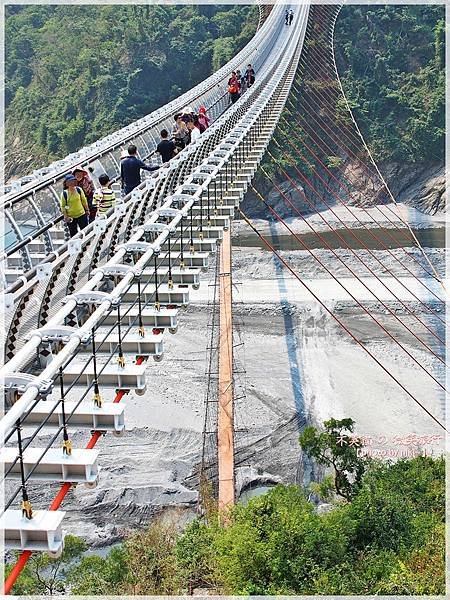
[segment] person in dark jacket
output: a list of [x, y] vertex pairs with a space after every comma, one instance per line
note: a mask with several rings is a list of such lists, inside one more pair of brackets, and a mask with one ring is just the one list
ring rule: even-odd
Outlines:
[[121, 160], [121, 175], [122, 189], [124, 194], [127, 195], [141, 183], [141, 177], [140, 170], [153, 171], [157, 170], [160, 166], [151, 166], [146, 164], [137, 157], [137, 149], [135, 145], [130, 145], [128, 148], [128, 154], [129, 156]]
[[177, 149], [174, 141], [168, 139], [168, 131], [164, 128], [160, 133], [161, 137], [161, 141], [157, 144], [156, 152], [160, 154], [162, 158], [162, 162], [165, 163], [169, 162], [175, 155], [177, 151]]
[[251, 64], [250, 63], [247, 67], [244, 77], [245, 77], [247, 88], [249, 88], [254, 84], [255, 80], [255, 72]]

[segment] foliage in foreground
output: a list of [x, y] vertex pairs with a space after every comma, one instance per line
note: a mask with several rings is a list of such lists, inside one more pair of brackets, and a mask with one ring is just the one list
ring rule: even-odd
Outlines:
[[[335, 500], [333, 510], [319, 515], [300, 487], [278, 485], [267, 493], [233, 509], [228, 525], [220, 525], [214, 511], [208, 518], [192, 521], [181, 534], [173, 523], [155, 522], [145, 531], [132, 534], [122, 545], [116, 547], [104, 558], [97, 556], [78, 557], [75, 562], [64, 563], [62, 581], [54, 591], [70, 591], [75, 594], [179, 594], [201, 589], [217, 593], [244, 594], [401, 594], [421, 595], [443, 594], [445, 566], [444, 547], [445, 466], [443, 458], [419, 457], [390, 464], [372, 461], [368, 464], [359, 484], [353, 489], [351, 501]], [[14, 593], [50, 593], [37, 582], [31, 563], [15, 586]]]

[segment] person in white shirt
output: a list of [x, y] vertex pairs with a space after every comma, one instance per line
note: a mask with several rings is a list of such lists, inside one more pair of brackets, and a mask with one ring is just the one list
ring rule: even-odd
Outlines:
[[190, 135], [190, 141], [193, 142], [199, 138], [201, 134], [200, 129], [196, 127], [193, 121], [189, 121], [187, 124], [187, 128], [189, 129]]

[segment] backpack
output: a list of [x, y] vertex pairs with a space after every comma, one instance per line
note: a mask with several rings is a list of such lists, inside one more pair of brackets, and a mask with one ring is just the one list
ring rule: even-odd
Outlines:
[[238, 85], [236, 84], [232, 84], [228, 86], [228, 91], [230, 94], [234, 94], [238, 92], [239, 90]]

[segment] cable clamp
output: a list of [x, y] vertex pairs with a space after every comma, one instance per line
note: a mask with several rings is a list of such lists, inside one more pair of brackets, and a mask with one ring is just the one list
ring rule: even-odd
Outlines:
[[217, 167], [211, 165], [205, 164], [204, 164], [199, 167], [199, 172], [201, 173], [203, 172], [211, 175], [215, 174], [214, 175], [218, 173], [218, 171]]
[[213, 155], [211, 158], [219, 157], [220, 159], [224, 159], [223, 163], [224, 162], [226, 162], [225, 159], [227, 159], [228, 160], [231, 155], [232, 154], [228, 151], [222, 150], [215, 150]]
[[234, 149], [236, 145], [229, 142], [224, 142], [220, 144], [218, 148], [220, 150], [226, 151], [230, 151]]
[[63, 454], [67, 456], [71, 456], [72, 452], [72, 443], [70, 439], [68, 439], [63, 441], [62, 448]]
[[203, 190], [202, 186], [198, 184], [194, 184], [190, 183], [192, 184], [184, 184], [182, 185], [181, 194], [186, 195], [184, 194], [191, 195], [195, 195], [202, 192]]
[[86, 306], [99, 305], [106, 301], [110, 302], [111, 306], [116, 307], [120, 304], [120, 298], [116, 298], [111, 294], [105, 292], [97, 291], [89, 291], [87, 292], [81, 292], [70, 295], [62, 300], [63, 305], [72, 300], [76, 302], [77, 306]]
[[92, 274], [93, 275], [100, 273], [104, 276], [111, 277], [123, 277], [133, 271], [133, 267], [128, 265], [122, 264], [115, 263], [107, 265], [98, 268], [93, 271]]
[[145, 223], [141, 226], [145, 233], [159, 233], [165, 230], [167, 224], [155, 222], [148, 222], [146, 223]]
[[3, 386], [5, 391], [12, 391], [16, 392], [20, 395], [24, 394], [29, 389], [33, 387], [37, 388], [39, 396], [44, 397], [48, 396], [52, 392], [53, 386], [53, 380], [43, 380], [36, 376], [26, 373], [15, 373], [13, 374], [6, 374], [3, 378]]
[[181, 214], [181, 210], [173, 208], [164, 208], [166, 209], [161, 208], [156, 211], [158, 217], [175, 217], [180, 215]]
[[169, 197], [169, 199], [171, 203], [175, 203], [179, 206], [181, 206], [193, 200], [192, 196], [186, 193], [178, 193], [180, 194], [175, 194]]
[[144, 253], [153, 248], [152, 244], [147, 242], [128, 242], [118, 246], [118, 249], [123, 249], [126, 253], [130, 254], [139, 253]]
[[93, 398], [94, 404], [96, 407], [101, 408], [103, 404], [103, 401], [101, 396], [100, 393], [95, 393]]
[[85, 345], [90, 340], [88, 335], [80, 336], [78, 328], [62, 325], [57, 327], [43, 327], [29, 333], [25, 338], [27, 340], [36, 335], [40, 337], [40, 343], [60, 343], [67, 344], [72, 336], [76, 336], [80, 338], [80, 342]]
[[43, 281], [48, 280], [51, 276], [53, 271], [53, 267], [52, 263], [48, 262], [47, 263], [43, 263], [39, 265], [38, 264], [36, 268], [36, 272], [37, 280], [39, 281]]
[[32, 519], [33, 515], [32, 505], [31, 504], [29, 500], [23, 500], [21, 503], [22, 516], [30, 520]]

